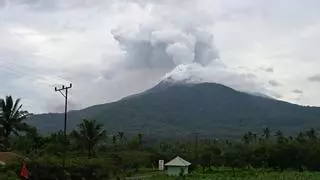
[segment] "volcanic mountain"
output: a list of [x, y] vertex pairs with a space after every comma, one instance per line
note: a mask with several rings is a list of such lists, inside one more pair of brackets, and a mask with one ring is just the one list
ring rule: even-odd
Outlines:
[[[270, 98], [237, 91], [224, 85], [213, 83], [197, 83], [177, 82], [165, 80], [154, 87], [142, 93], [124, 98], [116, 102], [92, 106], [82, 110], [72, 111], [68, 113], [68, 130], [74, 129], [79, 122], [84, 118], [95, 119], [100, 123], [104, 124], [109, 133], [122, 131], [128, 134], [134, 134], [141, 133], [147, 136], [171, 138], [185, 137], [190, 134], [197, 133], [207, 137], [227, 138], [228, 137], [240, 137], [246, 131], [261, 132], [264, 127], [269, 127], [272, 131], [280, 130], [287, 134], [294, 134], [300, 131], [311, 128], [320, 129], [320, 108], [316, 107], [302, 106]], [[31, 120], [30, 123], [36, 126], [43, 133], [54, 132], [63, 128], [63, 114], [57, 113], [35, 115]]]

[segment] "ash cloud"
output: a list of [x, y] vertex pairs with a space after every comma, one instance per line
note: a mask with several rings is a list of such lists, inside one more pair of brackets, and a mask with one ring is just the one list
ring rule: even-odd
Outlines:
[[313, 76], [312, 76], [308, 78], [309, 81], [314, 82], [320, 83], [320, 74], [318, 74]]
[[150, 26], [145, 26], [143, 27], [139, 27], [137, 31], [133, 33], [128, 33], [118, 29], [112, 31], [114, 38], [119, 44], [122, 49], [125, 53], [125, 58], [128, 68], [137, 69], [164, 69], [169, 71], [181, 64], [189, 64], [196, 63], [205, 66], [207, 65], [219, 57], [218, 51], [213, 44], [213, 34], [210, 32], [197, 27], [190, 30], [179, 27], [171, 28], [154, 28]]
[[[46, 104], [46, 110], [47, 108], [50, 112], [51, 113], [59, 113], [64, 112], [65, 108], [64, 103], [63, 104], [64, 100], [62, 96], [60, 102], [56, 101], [48, 101], [51, 102]], [[78, 109], [83, 108], [79, 103], [79, 102], [74, 101], [69, 99], [68, 102], [68, 111], [70, 111]]]
[[303, 91], [298, 89], [292, 90], [293, 93], [299, 94], [303, 94]]
[[[135, 27], [125, 28], [116, 28], [111, 31], [112, 35], [119, 45], [123, 52], [124, 56], [121, 62], [125, 71], [130, 72], [139, 71], [144, 72], [148, 78], [153, 77], [159, 80], [172, 79], [178, 81], [205, 82], [211, 82], [220, 83], [238, 90], [248, 92], [260, 92], [274, 97], [278, 97], [273, 90], [268, 89], [263, 86], [264, 83], [259, 81], [254, 73], [248, 72], [241, 72], [237, 69], [227, 66], [220, 60], [218, 51], [214, 44], [214, 32], [206, 27], [206, 23], [202, 24], [198, 22], [193, 22], [194, 19], [186, 20], [191, 15], [188, 12], [189, 16], [184, 17], [183, 24], [177, 23], [171, 19], [177, 19], [177, 16], [170, 19], [157, 16], [156, 20], [153, 19], [151, 22], [142, 23]], [[274, 68], [267, 68], [266, 71], [272, 72]], [[149, 73], [150, 70], [158, 73]]]
[[266, 68], [261, 67], [260, 69], [263, 71], [270, 73], [274, 73], [274, 68], [270, 67]]
[[268, 82], [271, 86], [276, 87], [281, 86], [281, 84], [275, 80], [271, 80]]
[[[214, 44], [214, 32], [208, 27], [208, 22], [206, 17], [196, 19], [192, 17], [192, 10], [186, 13], [184, 17], [180, 14], [179, 16], [172, 15], [173, 17], [157, 14], [153, 17], [158, 11], [151, 13], [152, 19], [132, 27], [120, 26], [111, 31], [112, 35], [119, 45], [123, 52], [124, 56], [121, 62], [124, 70], [128, 72], [137, 70], [141, 72], [145, 72], [146, 76], [153, 77], [159, 81], [167, 78], [177, 80], [188, 80], [194, 82], [211, 82], [220, 83], [238, 90], [248, 92], [260, 92], [275, 97], [279, 97], [271, 90], [264, 87], [264, 82], [259, 81], [254, 73], [248, 72], [242, 72], [237, 69], [227, 66], [220, 60], [218, 51]], [[266, 71], [273, 72], [273, 68], [266, 68]], [[177, 23], [179, 17], [182, 23]], [[151, 70], [156, 73], [147, 73]]]
[[12, 6], [23, 6], [32, 10], [35, 10], [41, 12], [45, 12], [55, 10], [62, 10], [75, 9], [85, 7], [89, 7], [97, 5], [95, 4], [104, 5], [111, 4], [111, 3], [104, 0], [94, 0], [94, 4], [90, 1], [84, 0], [0, 0], [0, 9], [1, 7]]

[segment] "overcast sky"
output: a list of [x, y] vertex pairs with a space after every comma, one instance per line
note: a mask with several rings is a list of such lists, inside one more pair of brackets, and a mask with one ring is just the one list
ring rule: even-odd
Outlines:
[[61, 111], [63, 106], [63, 97], [54, 91], [53, 86], [72, 82], [74, 86], [71, 90], [70, 105], [71, 109], [78, 109], [100, 103], [114, 101], [131, 94], [137, 93], [150, 88], [166, 77], [171, 76], [177, 79], [189, 78], [196, 81], [219, 82], [241, 91], [262, 93], [278, 99], [305, 105], [320, 106], [320, 0], [314, 0], [118, 0], [0, 0], [0, 96], [10, 95], [21, 98], [25, 109], [32, 112], [54, 112]]

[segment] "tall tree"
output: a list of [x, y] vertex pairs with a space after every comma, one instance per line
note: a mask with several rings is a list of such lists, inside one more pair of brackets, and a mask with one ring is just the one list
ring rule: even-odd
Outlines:
[[317, 139], [317, 135], [316, 131], [312, 128], [309, 130], [305, 132], [307, 133], [305, 133], [310, 140], [316, 140]]
[[275, 135], [277, 138], [277, 142], [280, 144], [284, 142], [285, 140], [285, 138], [282, 132], [283, 131], [278, 130], [275, 134]]
[[75, 129], [71, 134], [71, 135], [75, 140], [76, 143], [80, 143], [78, 144], [81, 145], [87, 150], [88, 156], [90, 158], [94, 149], [98, 143], [102, 141], [106, 136], [106, 132], [103, 128], [103, 125], [96, 122], [96, 120], [90, 120], [84, 119], [78, 126], [78, 130], [76, 131]]
[[113, 145], [115, 145], [117, 141], [117, 139], [115, 135], [112, 136], [112, 141]]
[[245, 144], [249, 144], [250, 142], [248, 133], [245, 133], [242, 138], [242, 139]]
[[122, 144], [124, 136], [124, 132], [120, 132], [122, 131], [118, 132], [118, 133], [119, 140]]
[[270, 131], [268, 127], [266, 127], [263, 131], [263, 135], [267, 141], [268, 139], [269, 141], [270, 135]]
[[[54, 154], [60, 156], [62, 156], [64, 152], [66, 144], [68, 149], [69, 145], [69, 141], [66, 142], [65, 139], [64, 133], [62, 130], [58, 130], [60, 131], [50, 134], [47, 138], [48, 141], [46, 145], [45, 151], [50, 154]], [[82, 148], [81, 144], [76, 144], [76, 149], [78, 149], [82, 150]]]
[[252, 137], [254, 136], [252, 132], [250, 130], [248, 133], [249, 141], [249, 143], [252, 143], [254, 138]]
[[253, 135], [254, 143], [257, 143], [257, 134], [255, 132]]
[[0, 99], [0, 131], [1, 141], [3, 145], [6, 150], [10, 147], [9, 138], [9, 137], [12, 133], [18, 136], [20, 132], [25, 132], [29, 130], [30, 128], [24, 121], [31, 115], [26, 111], [21, 110], [22, 106], [20, 103], [20, 99], [16, 99], [15, 102], [11, 96], [6, 96], [5, 99]]
[[302, 132], [298, 133], [298, 134], [296, 138], [297, 141], [301, 143], [306, 141], [305, 134]]
[[138, 140], [140, 147], [142, 144], [142, 134], [140, 132], [138, 135]]

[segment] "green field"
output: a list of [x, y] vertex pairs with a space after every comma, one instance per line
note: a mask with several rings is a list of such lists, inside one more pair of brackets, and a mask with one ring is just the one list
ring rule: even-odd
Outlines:
[[162, 173], [148, 177], [148, 174], [142, 175], [141, 175], [131, 178], [136, 180], [141, 179], [164, 180], [177, 180], [181, 179], [190, 180], [320, 180], [320, 172], [296, 172], [292, 171], [292, 172], [288, 171], [284, 172], [267, 172], [244, 170], [240, 171], [242, 170], [237, 171], [234, 176], [231, 170], [227, 170], [223, 171], [215, 172], [208, 174], [192, 173], [185, 177], [170, 177]]

